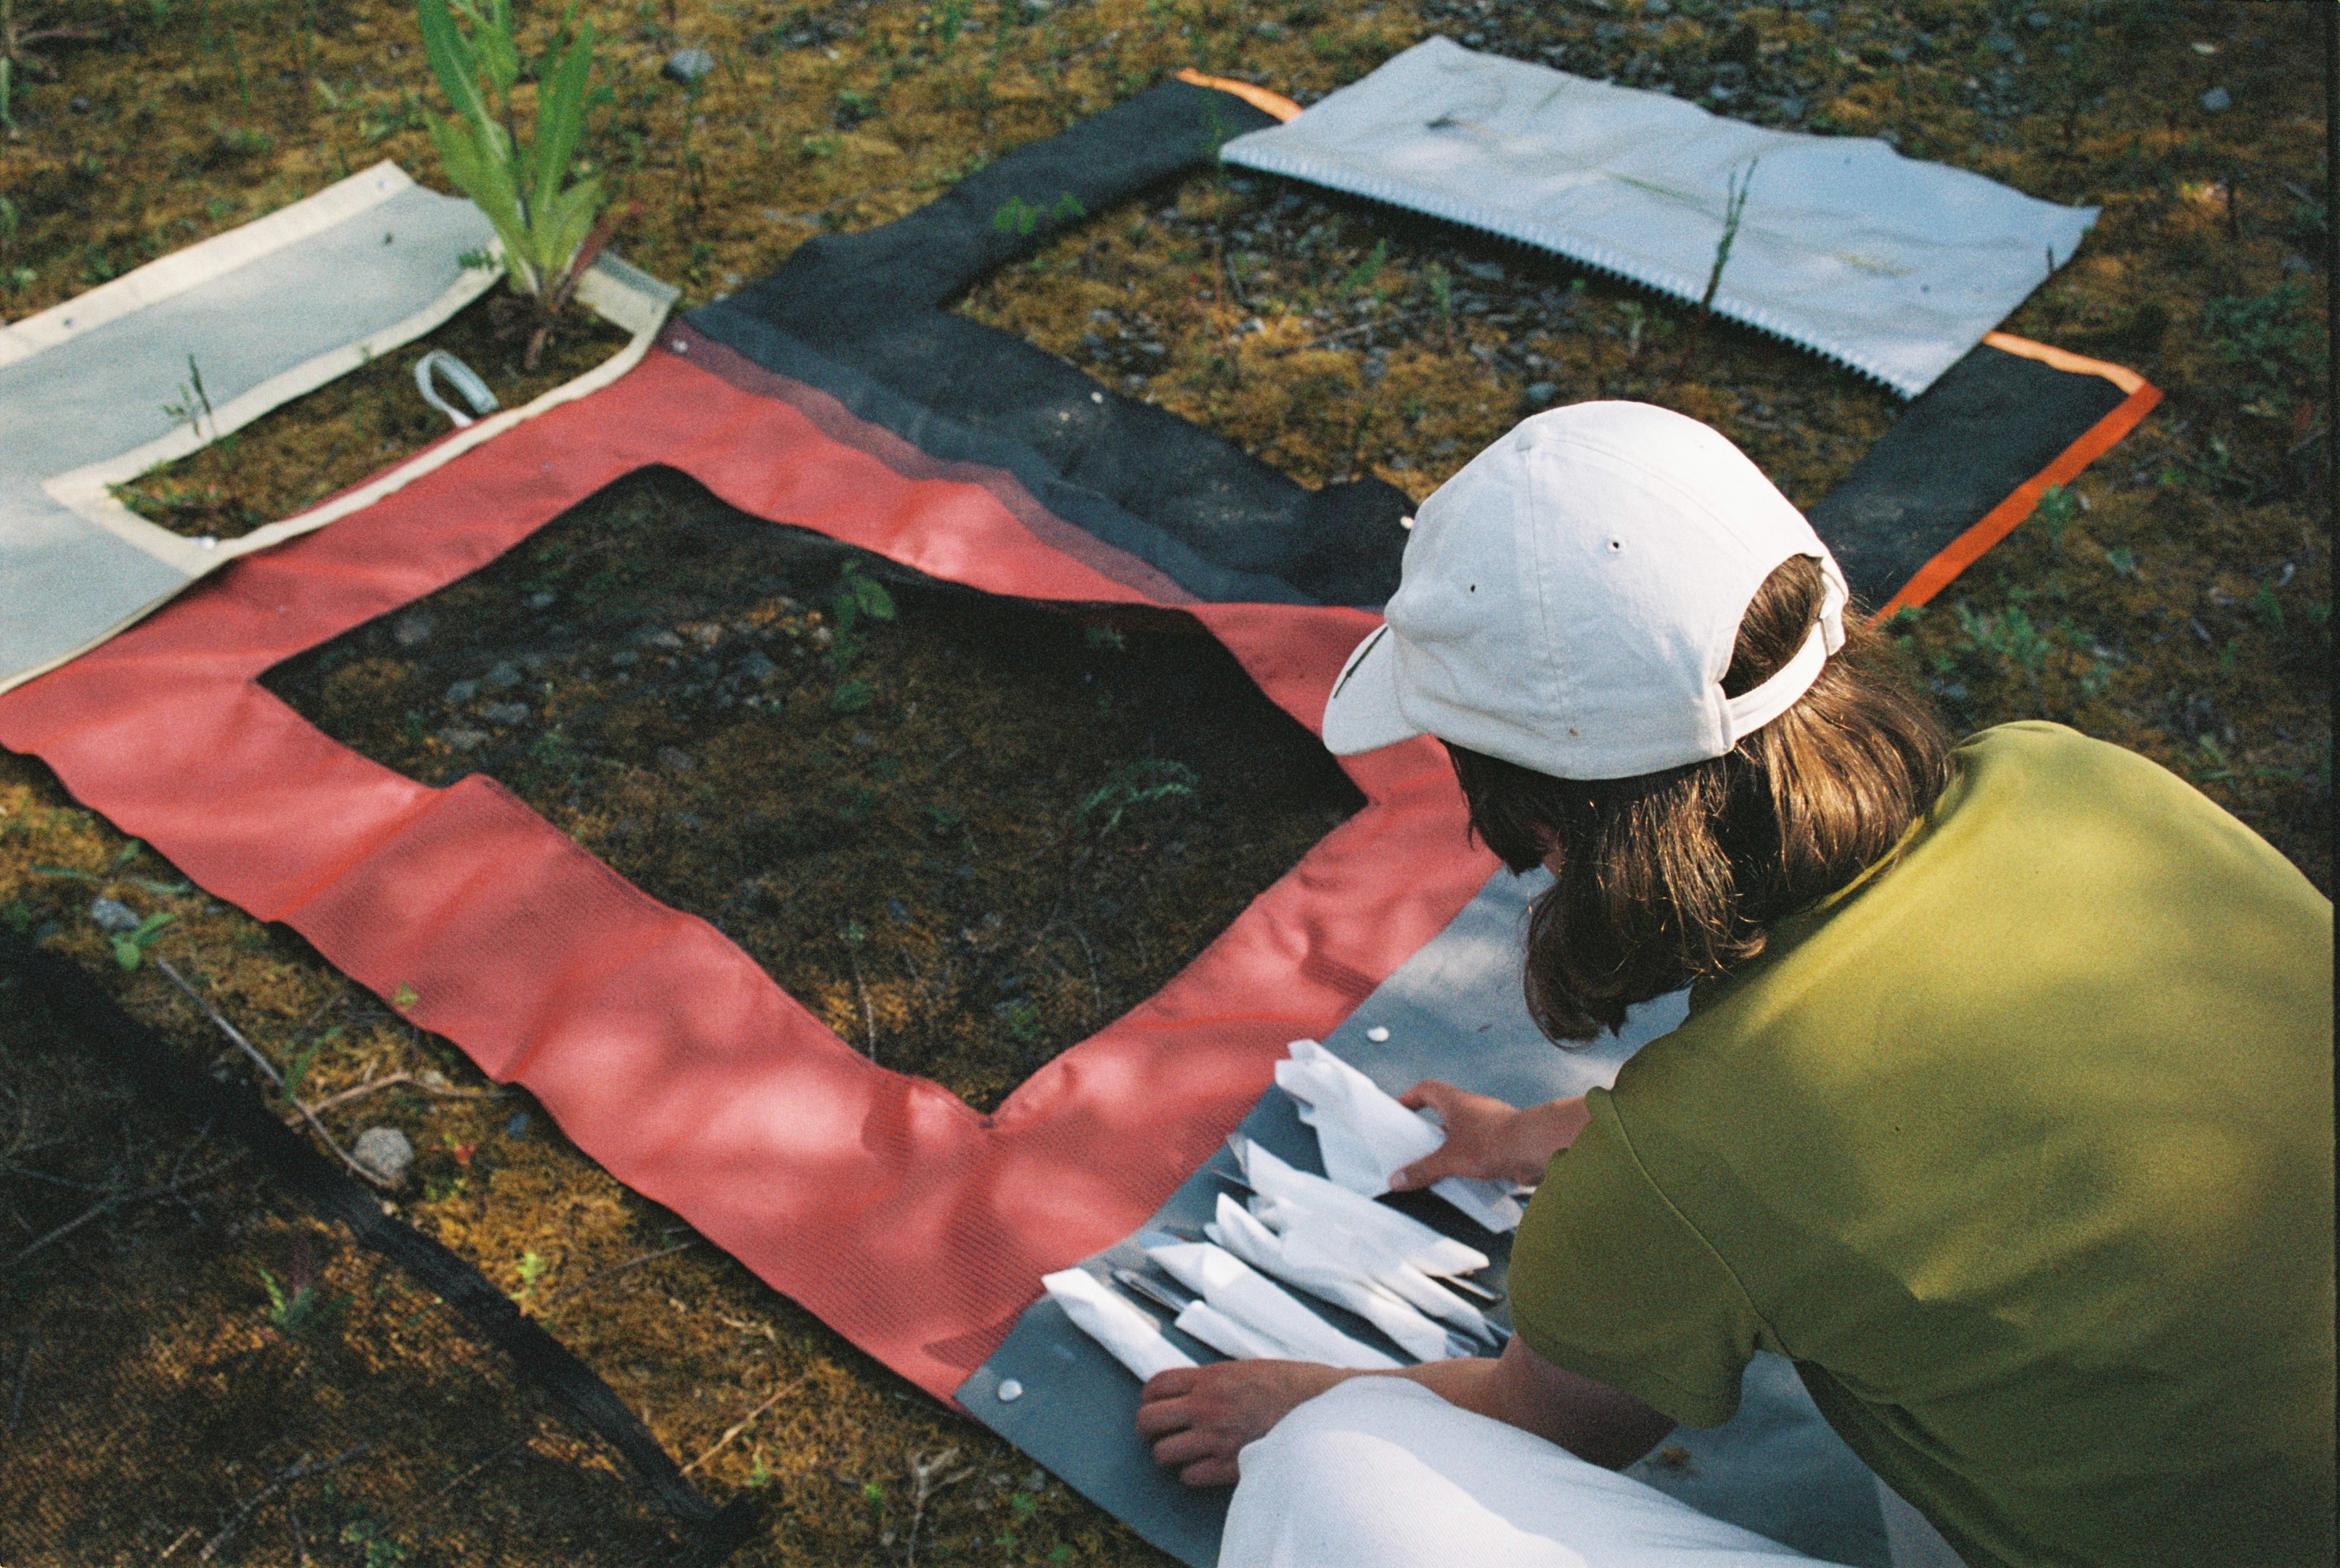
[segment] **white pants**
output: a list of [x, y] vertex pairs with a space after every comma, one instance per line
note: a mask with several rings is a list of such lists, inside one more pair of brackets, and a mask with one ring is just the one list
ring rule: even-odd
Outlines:
[[1350, 1379], [1294, 1410], [1265, 1436], [1244, 1448], [1219, 1559], [1220, 1568], [1760, 1568], [1817, 1561], [1734, 1525], [1713, 1519], [1638, 1481], [1596, 1466], [1518, 1428], [1462, 1410], [1409, 1380], [1367, 1376]]

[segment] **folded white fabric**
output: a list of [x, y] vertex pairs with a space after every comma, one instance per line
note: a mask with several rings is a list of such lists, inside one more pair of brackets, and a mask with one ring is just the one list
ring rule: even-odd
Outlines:
[[[1472, 1273], [1490, 1267], [1489, 1256], [1403, 1213], [1314, 1174], [1297, 1169], [1253, 1139], [1231, 1146], [1248, 1184], [1262, 1199], [1298, 1210], [1322, 1214], [1343, 1228], [1367, 1238], [1386, 1255], [1433, 1277]], [[1286, 1228], [1282, 1220], [1269, 1220], [1278, 1230]]]
[[1363, 1317], [1418, 1361], [1441, 1360], [1453, 1356], [1447, 1329], [1365, 1276], [1354, 1260], [1314, 1247], [1310, 1238], [1296, 1232], [1279, 1236], [1225, 1194], [1218, 1198], [1216, 1219], [1204, 1228], [1209, 1238], [1254, 1268]]
[[[1301, 1104], [1301, 1119], [1316, 1130], [1327, 1176], [1337, 1184], [1371, 1199], [1389, 1190], [1390, 1175], [1440, 1148], [1446, 1134], [1424, 1117], [1406, 1109], [1362, 1072], [1310, 1039], [1291, 1041], [1287, 1059], [1275, 1066], [1276, 1084]], [[1522, 1212], [1506, 1183], [1449, 1176], [1429, 1189], [1491, 1232], [1515, 1229]]]
[[1388, 1370], [1401, 1364], [1334, 1327], [1271, 1281], [1215, 1243], [1175, 1243], [1146, 1248], [1148, 1257], [1216, 1310], [1246, 1329], [1281, 1346], [1284, 1357], [1362, 1370]]
[[1080, 1329], [1144, 1382], [1163, 1370], [1198, 1365], [1162, 1335], [1153, 1320], [1082, 1268], [1073, 1267], [1043, 1277], [1044, 1288]]
[[1491, 1346], [1501, 1342], [1478, 1308], [1437, 1284], [1435, 1279], [1374, 1238], [1344, 1226], [1324, 1211], [1303, 1208], [1281, 1199], [1254, 1196], [1246, 1217], [1278, 1238], [1284, 1256], [1299, 1267], [1334, 1267], [1402, 1300], [1427, 1317], [1439, 1319]]
[[1234, 139], [1223, 150], [1224, 161], [1317, 183], [1455, 221], [1603, 268], [1685, 301], [1698, 301], [1710, 281], [1734, 189], [1751, 179], [1712, 310], [1813, 349], [1916, 397], [2073, 255], [2097, 211], [2044, 202], [1966, 170], [1903, 158], [1881, 140], [1771, 131], [1714, 114], [1667, 94], [1619, 87], [1430, 38], [1309, 108], [1294, 121]]
[[1291, 1359], [1294, 1353], [1272, 1338], [1256, 1333], [1210, 1306], [1206, 1300], [1196, 1298], [1180, 1311], [1174, 1326], [1195, 1339], [1234, 1359]]

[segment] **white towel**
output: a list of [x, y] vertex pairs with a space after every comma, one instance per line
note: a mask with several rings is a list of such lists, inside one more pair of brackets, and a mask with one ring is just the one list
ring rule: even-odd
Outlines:
[[1058, 1303], [1071, 1321], [1143, 1382], [1167, 1369], [1198, 1365], [1163, 1336], [1155, 1321], [1083, 1269], [1076, 1267], [1044, 1276], [1041, 1283], [1050, 1297]]
[[1214, 1307], [1244, 1327], [1283, 1346], [1289, 1358], [1362, 1370], [1389, 1370], [1401, 1363], [1341, 1332], [1263, 1276], [1217, 1245], [1203, 1241], [1147, 1247], [1147, 1256]]
[[[1310, 1039], [1290, 1042], [1287, 1060], [1275, 1066], [1276, 1084], [1301, 1104], [1301, 1119], [1317, 1131], [1326, 1174], [1333, 1181], [1370, 1199], [1390, 1190], [1389, 1176], [1442, 1147], [1446, 1134], [1423, 1116], [1406, 1109], [1362, 1072]], [[1522, 1213], [1507, 1183], [1449, 1176], [1433, 1184], [1430, 1190], [1490, 1231], [1503, 1232], [1515, 1228]]]

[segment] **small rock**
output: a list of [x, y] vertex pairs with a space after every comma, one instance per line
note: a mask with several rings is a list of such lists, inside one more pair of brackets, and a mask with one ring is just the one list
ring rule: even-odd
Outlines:
[[867, 751], [875, 749], [879, 744], [878, 737], [867, 731], [855, 731], [850, 739], [850, 743], [856, 749]]
[[111, 932], [126, 932], [134, 930], [141, 922], [141, 917], [123, 902], [111, 898], [100, 897], [94, 901], [89, 911], [89, 919], [102, 929]]
[[530, 715], [530, 709], [527, 705], [514, 702], [488, 704], [481, 711], [484, 717], [491, 723], [506, 726], [515, 726], [527, 723]]
[[689, 754], [675, 746], [661, 747], [658, 754], [658, 759], [661, 765], [675, 773], [688, 774], [695, 772], [698, 764]]
[[88, 113], [90, 103], [86, 96], [76, 94], [69, 100], [69, 110], [76, 114]]
[[394, 1128], [377, 1126], [362, 1131], [352, 1147], [351, 1154], [355, 1162], [392, 1188], [402, 1185], [411, 1167], [415, 1154], [406, 1135]]
[[887, 915], [897, 922], [907, 922], [911, 917], [909, 908], [899, 898], [889, 898], [887, 902]]
[[1502, 281], [1505, 276], [1504, 270], [1498, 262], [1466, 262], [1460, 263], [1461, 270], [1472, 276], [1483, 281]]
[[1045, 1488], [1048, 1479], [1046, 1472], [1040, 1468], [1035, 1467], [1024, 1479], [1021, 1490], [1036, 1493]]
[[1540, 406], [1549, 404], [1556, 396], [1558, 389], [1555, 383], [1544, 380], [1528, 384], [1523, 394], [1529, 402]]
[[672, 54], [662, 67], [662, 74], [680, 84], [688, 85], [709, 74], [716, 67], [713, 56], [704, 49], [693, 47], [678, 50]]
[[471, 702], [477, 696], [481, 682], [473, 678], [465, 678], [451, 684], [444, 695], [444, 700], [451, 705], [461, 705]]
[[392, 624], [392, 637], [396, 645], [402, 648], [413, 648], [428, 641], [434, 630], [434, 620], [426, 611], [410, 610], [397, 618]]
[[2198, 102], [2204, 112], [2213, 113], [2222, 113], [2232, 106], [2233, 99], [2228, 90], [2222, 85], [2213, 87], [2202, 94]]
[[543, 610], [550, 607], [558, 601], [559, 594], [549, 591], [540, 591], [530, 595], [525, 601], [527, 607], [532, 610]]
[[759, 683], [768, 680], [778, 673], [778, 666], [759, 651], [751, 651], [738, 666], [738, 674], [743, 680]]
[[442, 729], [437, 737], [455, 752], [469, 752], [487, 744], [491, 737], [486, 732], [468, 727], [458, 726]]
[[633, 666], [639, 662], [640, 655], [630, 650], [622, 650], [610, 656], [610, 663], [614, 666], [621, 667]]
[[1286, 29], [1280, 24], [1271, 20], [1255, 24], [1252, 29], [1254, 35], [1270, 42], [1281, 41], [1286, 35]]
[[525, 1137], [530, 1126], [530, 1116], [528, 1111], [522, 1110], [514, 1114], [507, 1122], [504, 1130], [507, 1137], [517, 1139]]
[[511, 661], [499, 661], [482, 678], [482, 684], [496, 690], [508, 689], [520, 684], [523, 677], [521, 669]]
[[658, 627], [645, 627], [636, 635], [636, 641], [646, 646], [669, 650], [681, 648], [684, 645], [682, 638], [671, 631]]
[[2026, 18], [2028, 25], [2035, 30], [2044, 31], [2053, 26], [2055, 19], [2050, 13], [2044, 11], [2032, 11]]

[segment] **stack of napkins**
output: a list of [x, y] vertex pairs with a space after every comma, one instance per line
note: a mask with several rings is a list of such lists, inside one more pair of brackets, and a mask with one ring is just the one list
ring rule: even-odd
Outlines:
[[1043, 1277], [1043, 1287], [1076, 1326], [1144, 1382], [1164, 1370], [1198, 1365], [1162, 1335], [1153, 1317], [1134, 1307], [1084, 1269], [1076, 1267]]
[[[1334, 1182], [1369, 1199], [1388, 1192], [1390, 1175], [1440, 1148], [1446, 1134], [1425, 1116], [1407, 1109], [1363, 1073], [1311, 1039], [1291, 1041], [1288, 1059], [1275, 1066], [1276, 1084], [1300, 1104], [1302, 1119], [1317, 1131], [1325, 1172]], [[1431, 1190], [1486, 1229], [1500, 1233], [1516, 1228], [1522, 1213], [1509, 1183], [1450, 1176], [1434, 1183]]]

